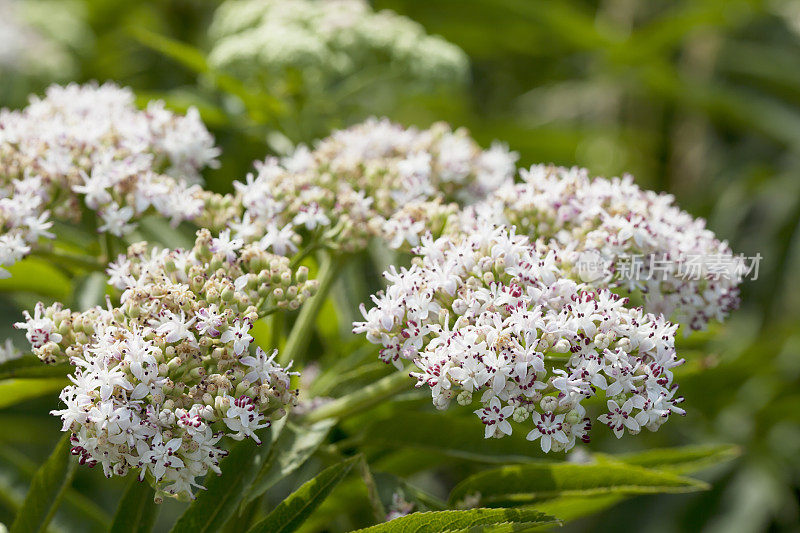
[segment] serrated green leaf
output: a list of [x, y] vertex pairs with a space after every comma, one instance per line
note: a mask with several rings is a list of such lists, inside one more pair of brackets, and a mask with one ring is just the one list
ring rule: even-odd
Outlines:
[[26, 354], [19, 358], [0, 363], [0, 380], [15, 378], [21, 379], [28, 378], [61, 377], [65, 377], [72, 371], [74, 367], [68, 364], [62, 364], [48, 365], [43, 363], [35, 356], [31, 354]]
[[740, 455], [741, 449], [734, 445], [709, 445], [707, 446], [691, 446], [676, 448], [653, 449], [642, 452], [609, 456], [611, 459], [642, 467], [667, 471], [676, 474], [685, 474], [694, 472], [721, 462], [728, 461]]
[[247, 533], [289, 533], [296, 530], [305, 519], [309, 517], [342, 479], [344, 479], [357, 461], [362, 460], [361, 456], [355, 456], [325, 469], [319, 475], [307, 482], [283, 501], [264, 519], [251, 528]]
[[335, 423], [331, 420], [325, 420], [307, 427], [303, 427], [287, 424], [275, 442], [266, 461], [252, 483], [247, 495], [243, 501], [242, 507], [259, 497], [278, 481], [294, 471], [309, 459], [326, 437]]
[[223, 474], [218, 476], [212, 472], [206, 478], [203, 484], [207, 489], [198, 493], [196, 498], [171, 529], [172, 533], [198, 533], [219, 531], [236, 510], [246, 490], [261, 467], [270, 450], [274, 428], [261, 434], [262, 445], [256, 445], [254, 441], [248, 439], [235, 445], [226, 458], [221, 461], [220, 468]]
[[75, 463], [71, 458], [69, 451], [71, 446], [69, 434], [65, 434], [59, 441], [52, 453], [36, 472], [22, 506], [18, 512], [10, 529], [10, 533], [31, 533], [45, 530], [74, 474]]
[[158, 515], [159, 508], [154, 501], [155, 492], [147, 481], [141, 481], [133, 475], [116, 511], [110, 529], [110, 533], [148, 533], [152, 530]]
[[559, 523], [557, 519], [538, 511], [523, 509], [471, 509], [465, 510], [436, 511], [420, 513], [413, 513], [382, 524], [359, 530], [358, 533], [413, 533], [433, 531], [454, 533], [472, 531], [495, 531], [495, 526], [500, 531], [516, 531], [529, 528], [534, 526]]
[[625, 494], [680, 493], [707, 489], [707, 485], [699, 481], [656, 470], [650, 470], [637, 466], [618, 463], [595, 464], [554, 463], [550, 464], [533, 464], [506, 466], [483, 471], [468, 478], [457, 485], [450, 494], [450, 503], [454, 504], [467, 496], [478, 494], [483, 504], [496, 504], [502, 502], [522, 503], [563, 496], [585, 496], [597, 494], [620, 493]]
[[9, 379], [0, 381], [0, 408], [8, 407], [28, 399], [39, 397], [60, 390], [69, 383], [63, 378], [32, 378], [30, 379]]

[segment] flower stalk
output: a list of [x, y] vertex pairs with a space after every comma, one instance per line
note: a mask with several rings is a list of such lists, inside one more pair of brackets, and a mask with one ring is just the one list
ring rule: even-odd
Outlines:
[[307, 347], [314, 327], [314, 323], [341, 268], [345, 261], [342, 257], [326, 253], [322, 257], [317, 280], [319, 284], [316, 294], [303, 305], [289, 335], [284, 349], [279, 356], [280, 364], [287, 364], [291, 361], [298, 361]]
[[342, 419], [364, 411], [379, 402], [390, 398], [408, 388], [410, 378], [406, 372], [394, 372], [370, 385], [316, 408], [300, 418], [301, 422], [309, 425], [328, 418]]

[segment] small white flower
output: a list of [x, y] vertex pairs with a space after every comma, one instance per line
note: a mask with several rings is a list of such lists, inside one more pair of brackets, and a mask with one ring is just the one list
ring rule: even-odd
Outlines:
[[566, 445], [569, 441], [563, 429], [564, 415], [551, 413], [544, 413], [532, 412], [532, 420], [535, 427], [526, 437], [527, 440], [532, 440], [540, 439], [541, 448], [543, 452], [548, 453], [552, 447], [554, 441]]
[[485, 433], [485, 438], [495, 437], [499, 437], [503, 435], [511, 435], [512, 429], [510, 424], [507, 419], [512, 418], [515, 408], [511, 404], [502, 408], [498, 397], [493, 397], [488, 406], [477, 410], [475, 412], [486, 426]]
[[230, 401], [230, 407], [226, 410], [226, 415], [223, 419], [228, 428], [236, 433], [230, 436], [236, 440], [241, 440], [247, 437], [252, 438], [257, 444], [261, 444], [261, 441], [254, 431], [270, 426], [270, 421], [264, 421], [263, 416], [257, 411], [251, 399], [246, 396], [242, 396], [235, 399], [229, 396], [225, 398]]
[[241, 238], [231, 238], [231, 229], [226, 229], [221, 232], [217, 238], [213, 238], [210, 247], [211, 251], [223, 255], [227, 261], [232, 261], [236, 256], [236, 252], [243, 246], [244, 242]]
[[247, 350], [253, 338], [249, 333], [252, 326], [247, 320], [235, 322], [230, 328], [223, 332], [220, 341], [224, 343], [233, 343], [234, 352], [236, 355], [240, 355]]

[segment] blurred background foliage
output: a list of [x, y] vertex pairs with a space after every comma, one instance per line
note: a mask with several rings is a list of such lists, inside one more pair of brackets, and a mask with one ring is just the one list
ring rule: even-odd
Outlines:
[[[0, 105], [17, 108], [52, 81], [113, 80], [132, 87], [142, 99], [163, 98], [174, 110], [196, 105], [223, 149], [222, 166], [206, 175], [210, 188], [225, 192], [249, 170], [251, 162], [379, 112], [406, 125], [426, 126], [439, 119], [468, 128], [483, 145], [498, 138], [520, 153], [522, 166], [538, 162], [585, 166], [598, 175], [634, 174], [640, 186], [673, 193], [685, 210], [708, 219], [710, 227], [740, 253], [763, 256], [758, 278], [743, 285], [743, 307], [724, 325], [679, 341], [687, 362], [676, 379], [686, 397], [687, 416], [638, 439], [595, 438], [593, 450], [618, 451], [693, 444], [732, 443], [741, 446], [741, 457], [702, 474], [714, 487], [702, 494], [637, 497], [566, 526], [568, 530], [649, 531], [787, 531], [798, 530], [800, 485], [800, 213], [800, 0], [709, 0], [436, 0], [374, 0], [373, 6], [405, 15], [464, 50], [470, 61], [469, 81], [392, 95], [379, 102], [364, 98], [373, 88], [365, 83], [343, 103], [313, 102], [315, 112], [301, 112], [286, 85], [271, 85], [273, 93], [208, 67], [209, 29], [218, 2], [203, 0], [72, 0], [68, 2], [0, 0], [0, 13], [25, 21], [41, 51], [29, 58], [17, 54], [0, 62]], [[0, 433], [0, 519], [7, 520], [23, 496], [31, 473], [56, 441], [58, 422], [46, 414], [56, 400], [52, 395], [0, 410], [0, 420], [16, 430]], [[373, 468], [412, 479], [435, 494], [444, 480], [459, 479], [481, 466], [463, 453], [419, 445], [395, 452], [377, 447], [371, 457]], [[387, 372], [359, 340], [342, 341], [352, 309], [341, 309], [338, 328], [333, 307], [322, 318], [314, 347], [331, 347], [326, 365], [363, 363], [343, 387], [355, 387]], [[82, 468], [58, 518], [64, 523], [94, 506], [112, 510], [123, 487]], [[369, 423], [428, 406], [428, 400], [412, 393], [405, 400], [335, 430], [339, 448], [369, 438]], [[29, 296], [2, 296], [3, 333], [35, 299], [64, 297], [57, 283], [21, 285], [3, 284], [3, 289], [28, 290]], [[364, 488], [342, 486], [324, 508], [332, 509], [326, 519], [342, 521], [342, 509], [352, 514], [340, 527], [360, 525], [358, 502], [367, 501]], [[337, 302], [357, 302], [364, 290], [351, 286], [363, 273], [346, 271], [335, 292]], [[320, 394], [336, 394], [343, 384], [320, 381], [314, 385]], [[165, 503], [160, 523], [168, 524], [183, 508]], [[292, 478], [274, 487], [275, 499], [291, 490]]]

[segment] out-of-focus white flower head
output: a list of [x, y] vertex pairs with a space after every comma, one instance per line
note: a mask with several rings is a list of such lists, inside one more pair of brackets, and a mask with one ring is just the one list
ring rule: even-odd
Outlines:
[[398, 92], [400, 87], [427, 86], [442, 83], [458, 84], [467, 78], [468, 60], [463, 50], [439, 37], [428, 35], [418, 23], [387, 10], [375, 13], [365, 0], [228, 0], [218, 9], [210, 30], [213, 47], [209, 56], [211, 64], [250, 81], [261, 83], [273, 83], [290, 71], [299, 72], [307, 82], [307, 90], [324, 90], [333, 83], [366, 72], [372, 77], [385, 78], [387, 87]]
[[29, 1], [15, 0], [0, 0], [0, 76], [13, 76], [16, 86], [33, 79], [62, 80], [73, 74], [76, 65], [72, 55], [73, 51], [82, 48], [92, 36], [84, 20], [84, 7], [78, 2], [67, 0], [33, 0]]

